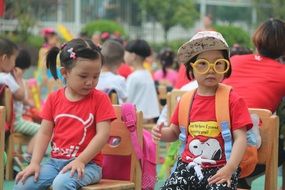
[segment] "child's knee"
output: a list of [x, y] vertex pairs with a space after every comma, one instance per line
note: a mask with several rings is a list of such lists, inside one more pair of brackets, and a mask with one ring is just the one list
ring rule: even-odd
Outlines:
[[16, 185], [16, 182], [13, 188], [13, 190], [33, 190], [40, 189], [40, 188], [37, 183], [34, 182], [33, 176], [29, 177], [28, 177], [24, 183], [20, 182], [19, 181]]
[[70, 179], [70, 180], [66, 180], [62, 178], [58, 177], [56, 177], [53, 182], [52, 185], [52, 189], [55, 190], [76, 190], [77, 188], [76, 182], [75, 180], [71, 180], [73, 178], [69, 177]]

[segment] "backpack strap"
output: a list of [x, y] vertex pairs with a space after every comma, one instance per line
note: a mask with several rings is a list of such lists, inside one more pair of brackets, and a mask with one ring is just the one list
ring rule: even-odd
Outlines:
[[[227, 85], [219, 83], [218, 89], [217, 89], [215, 97], [215, 109], [217, 121], [221, 131], [223, 139], [224, 139], [226, 160], [228, 160], [230, 156], [232, 148], [232, 137], [230, 129], [231, 128], [230, 124], [229, 101], [229, 96], [231, 89], [231, 87]], [[193, 100], [197, 89], [196, 89], [185, 93], [181, 98], [179, 105], [178, 116], [179, 125], [181, 133], [180, 132], [179, 138], [182, 142], [182, 147], [181, 145], [180, 153], [185, 150], [184, 149], [186, 144], [188, 132], [187, 130], [190, 120], [189, 122], [190, 118], [189, 115]]]
[[227, 162], [230, 158], [232, 147], [232, 136], [230, 128], [231, 128], [230, 122], [229, 103], [229, 96], [231, 89], [231, 87], [227, 85], [221, 84], [219, 84], [215, 97], [215, 110], [218, 126], [219, 124], [220, 129], [224, 142], [224, 149]]
[[180, 131], [179, 138], [181, 142], [180, 150], [180, 154], [184, 151], [187, 139], [188, 133], [187, 129], [190, 121], [190, 117], [189, 116], [193, 100], [197, 89], [194, 89], [182, 95], [182, 96], [179, 103], [178, 118], [179, 125]]
[[125, 124], [127, 128], [130, 132], [131, 139], [133, 146], [135, 152], [137, 157], [140, 161], [142, 160], [143, 156], [142, 148], [138, 141], [136, 125], [136, 120], [137, 122], [136, 115], [136, 109], [134, 105], [130, 103], [124, 103], [121, 108], [122, 112], [121, 114], [122, 116], [122, 120]]

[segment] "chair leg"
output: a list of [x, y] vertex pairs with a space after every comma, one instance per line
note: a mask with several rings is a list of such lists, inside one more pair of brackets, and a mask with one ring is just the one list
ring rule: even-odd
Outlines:
[[14, 143], [13, 134], [10, 134], [8, 141], [7, 152], [7, 161], [5, 175], [5, 179], [8, 180], [13, 180], [13, 157]]

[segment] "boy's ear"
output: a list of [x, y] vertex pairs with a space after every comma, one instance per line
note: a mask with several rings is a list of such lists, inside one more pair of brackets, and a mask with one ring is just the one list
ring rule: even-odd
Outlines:
[[7, 54], [5, 54], [1, 55], [1, 58], [0, 58], [2, 62], [6, 60], [7, 58]]

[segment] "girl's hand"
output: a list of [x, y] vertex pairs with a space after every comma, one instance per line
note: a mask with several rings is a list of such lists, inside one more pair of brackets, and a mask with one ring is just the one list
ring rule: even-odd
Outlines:
[[85, 164], [82, 162], [77, 158], [76, 159], [72, 161], [64, 167], [61, 171], [61, 173], [64, 173], [68, 171], [69, 170], [71, 170], [70, 175], [72, 177], [76, 171], [78, 175], [79, 180], [80, 179], [84, 176], [84, 172]]
[[23, 184], [24, 183], [27, 177], [28, 177], [34, 174], [34, 181], [36, 182], [38, 179], [39, 174], [40, 170], [40, 166], [41, 165], [37, 164], [30, 163], [24, 170], [18, 173], [15, 179], [16, 183], [20, 182], [21, 180]]
[[216, 174], [208, 179], [209, 184], [215, 184], [213, 183], [220, 184], [226, 182], [228, 187], [232, 186], [231, 185], [231, 179], [232, 175], [235, 170], [235, 169], [230, 166], [231, 165], [226, 164], [226, 165], [218, 170]]
[[159, 125], [155, 125], [152, 129], [151, 134], [152, 132], [152, 138], [155, 144], [156, 144], [160, 141], [161, 137], [161, 128], [162, 128], [164, 124], [162, 123]]

